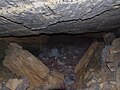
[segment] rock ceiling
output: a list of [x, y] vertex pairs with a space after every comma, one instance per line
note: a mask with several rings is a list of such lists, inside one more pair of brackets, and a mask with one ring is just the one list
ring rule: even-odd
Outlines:
[[37, 35], [43, 33], [51, 34], [56, 33], [70, 33], [75, 34], [89, 32], [98, 32], [103, 31], [116, 30], [120, 28], [120, 0], [0, 0], [0, 36], [16, 36], [33, 35]]

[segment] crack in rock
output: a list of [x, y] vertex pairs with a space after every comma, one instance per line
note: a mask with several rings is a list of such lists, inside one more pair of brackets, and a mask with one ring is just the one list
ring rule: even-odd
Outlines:
[[[88, 18], [83, 19], [81, 18], [68, 20], [59, 21], [55, 23], [51, 24], [44, 28], [38, 29], [34, 29], [31, 31], [37, 31], [49, 28], [49, 27], [54, 26], [58, 24], [68, 22], [81, 21], [85, 21], [90, 20], [105, 13], [108, 12], [115, 10], [119, 8], [120, 4], [116, 6], [118, 6], [118, 8], [112, 8], [104, 11], [93, 16]], [[86, 14], [85, 13], [85, 15], [86, 15]]]
[[28, 29], [32, 29], [31, 28], [23, 24], [24, 23], [17, 22], [8, 18], [4, 16], [1, 16], [0, 14], [0, 17], [6, 20], [11, 22], [22, 26]]
[[[32, 31], [38, 31], [46, 29], [52, 26], [54, 26], [61, 23], [69, 22], [73, 22], [76, 21], [74, 22], [79, 21], [85, 21], [90, 20], [105, 13], [108, 12], [113, 11], [111, 10], [115, 10], [119, 8], [120, 4], [116, 4], [118, 5], [112, 5], [118, 8], [112, 8], [101, 12], [91, 17], [83, 19], [81, 18], [76, 19], [66, 20], [59, 21], [55, 23], [50, 24], [43, 28], [40, 28], [34, 29], [27, 26], [23, 23], [12, 20], [4, 16], [1, 16], [0, 14], [0, 17], [5, 19], [6, 20], [11, 22], [22, 26]], [[57, 14], [48, 6], [47, 6], [52, 13], [55, 14]], [[90, 13], [89, 11], [88, 13]], [[85, 15], [86, 15], [86, 14], [85, 13]]]

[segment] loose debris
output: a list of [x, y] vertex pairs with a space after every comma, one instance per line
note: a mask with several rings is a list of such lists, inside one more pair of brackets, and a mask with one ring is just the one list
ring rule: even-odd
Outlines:
[[90, 61], [95, 53], [97, 49], [100, 44], [101, 43], [95, 42], [94, 41], [88, 50], [87, 50], [81, 59], [76, 66], [74, 72], [75, 70], [75, 73], [77, 77], [77, 87], [81, 87], [84, 80], [84, 77], [86, 73], [87, 69], [87, 67]]
[[[28, 82], [30, 82], [30, 86], [32, 87], [34, 87], [32, 86], [37, 87], [43, 84], [46, 84], [54, 86], [58, 86], [64, 79], [64, 75], [54, 70], [52, 71], [50, 71], [50, 69], [34, 56], [29, 52], [25, 50], [22, 49], [22, 47], [14, 43], [10, 43], [9, 48], [7, 52], [7, 56], [5, 58], [3, 62], [4, 65], [19, 77], [25, 76], [28, 80], [29, 81], [23, 79], [23, 83], [25, 84], [20, 85], [17, 89], [17, 90], [21, 90], [19, 89], [22, 88], [22, 90], [27, 86], [28, 86]], [[10, 80], [7, 85], [7, 87], [8, 87], [13, 90], [16, 88], [21, 81], [17, 81], [16, 79], [14, 80]], [[16, 84], [13, 88], [14, 83], [16, 83]], [[15, 82], [19, 82], [18, 84]]]
[[9, 48], [7, 52], [7, 56], [5, 58], [3, 62], [4, 65], [19, 77], [24, 76], [26, 76], [28, 79], [31, 85], [34, 85], [39, 86], [42, 82], [43, 84], [43, 80], [42, 79], [46, 77], [49, 72], [49, 69], [40, 61], [34, 56], [30, 53], [27, 51], [22, 49], [22, 47], [14, 43], [11, 43], [9, 46]]
[[[64, 66], [64, 70], [60, 71], [54, 68], [50, 67], [43, 63], [43, 61], [41, 57], [43, 55], [41, 52], [38, 59], [29, 52], [25, 50], [20, 46], [14, 43], [10, 43], [6, 56], [3, 62], [4, 66], [5, 66], [19, 77], [17, 78], [12, 78], [6, 81], [4, 81], [2, 77], [0, 86], [1, 90], [50, 90], [59, 88], [62, 90], [66, 89], [67, 90], [120, 90], [120, 38], [115, 38], [113, 34], [108, 34], [108, 36], [106, 35], [104, 40], [106, 44], [105, 45], [100, 42], [93, 42], [89, 48], [84, 54], [77, 64], [76, 66], [67, 64], [58, 59], [60, 57], [60, 54], [57, 48], [51, 49], [50, 53], [50, 57], [54, 57], [56, 58], [53, 58], [58, 60], [57, 63], [58, 63], [63, 66]], [[111, 40], [107, 40], [109, 35], [113, 35], [113, 39], [112, 37]], [[62, 58], [66, 59], [66, 56]], [[46, 56], [45, 59], [47, 58]]]

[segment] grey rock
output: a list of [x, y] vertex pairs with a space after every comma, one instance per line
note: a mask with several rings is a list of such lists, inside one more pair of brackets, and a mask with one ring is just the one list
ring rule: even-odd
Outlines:
[[6, 82], [4, 81], [2, 81], [2, 86], [1, 90], [10, 90], [10, 89], [6, 87]]
[[110, 50], [110, 47], [112, 46], [107, 45], [109, 46], [105, 46], [102, 51], [102, 59], [105, 63], [106, 59], [107, 61], [111, 61], [110, 52], [109, 54]]
[[59, 52], [57, 48], [53, 48], [51, 51], [51, 55], [54, 57], [58, 57], [59, 56]]
[[118, 0], [1, 0], [0, 3], [0, 37], [5, 36], [14, 36], [33, 35], [37, 35], [41, 33], [62, 33], [62, 32], [66, 33], [70, 33], [74, 34], [79, 33], [92, 32], [109, 31], [113, 30], [114, 31], [119, 29], [117, 28], [120, 28], [119, 22], [120, 24], [120, 6], [119, 8], [120, 1]]
[[111, 44], [113, 40], [114, 40], [116, 36], [115, 37], [114, 33], [108, 33], [103, 36], [104, 38], [105, 43], [107, 44]]
[[30, 85], [28, 79], [24, 77], [20, 78], [22, 79], [23, 83], [18, 86], [16, 90], [27, 90], [28, 89]]
[[117, 70], [116, 77], [116, 85], [118, 90], [120, 90], [120, 66]]

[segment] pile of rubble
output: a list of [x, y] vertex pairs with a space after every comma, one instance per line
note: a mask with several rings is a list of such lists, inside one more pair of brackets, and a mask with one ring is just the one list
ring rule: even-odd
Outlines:
[[[59, 70], [51, 68], [42, 62], [45, 61], [40, 59], [43, 59], [39, 57], [39, 59], [33, 55], [28, 51], [23, 49], [22, 46], [19, 45], [15, 43], [10, 43], [6, 52], [6, 55], [3, 62], [4, 67], [12, 76], [12, 77], [5, 80], [4, 74], [0, 74], [0, 90], [52, 90], [56, 89], [55, 90], [59, 88], [61, 90], [120, 90], [120, 38], [116, 38], [111, 33], [104, 35], [104, 43], [102, 42], [98, 42], [96, 41], [92, 43], [88, 49], [74, 67], [70, 65], [67, 65], [64, 71], [64, 73], [59, 71]], [[54, 49], [54, 51], [51, 51], [53, 56], [57, 53], [58, 53], [57, 49]]]
[[[87, 72], [86, 72], [83, 80], [84, 80], [82, 85], [83, 85], [81, 90], [120, 90], [120, 38], [115, 38], [113, 34], [109, 33], [105, 35], [104, 46], [102, 50], [101, 57], [102, 55], [101, 61], [100, 59], [101, 67], [98, 69], [96, 65], [94, 65], [94, 60], [91, 60], [91, 64], [90, 68], [88, 68]], [[105, 38], [107, 37], [108, 39]], [[98, 63], [97, 65], [99, 66]], [[93, 64], [94, 66], [92, 66]]]

